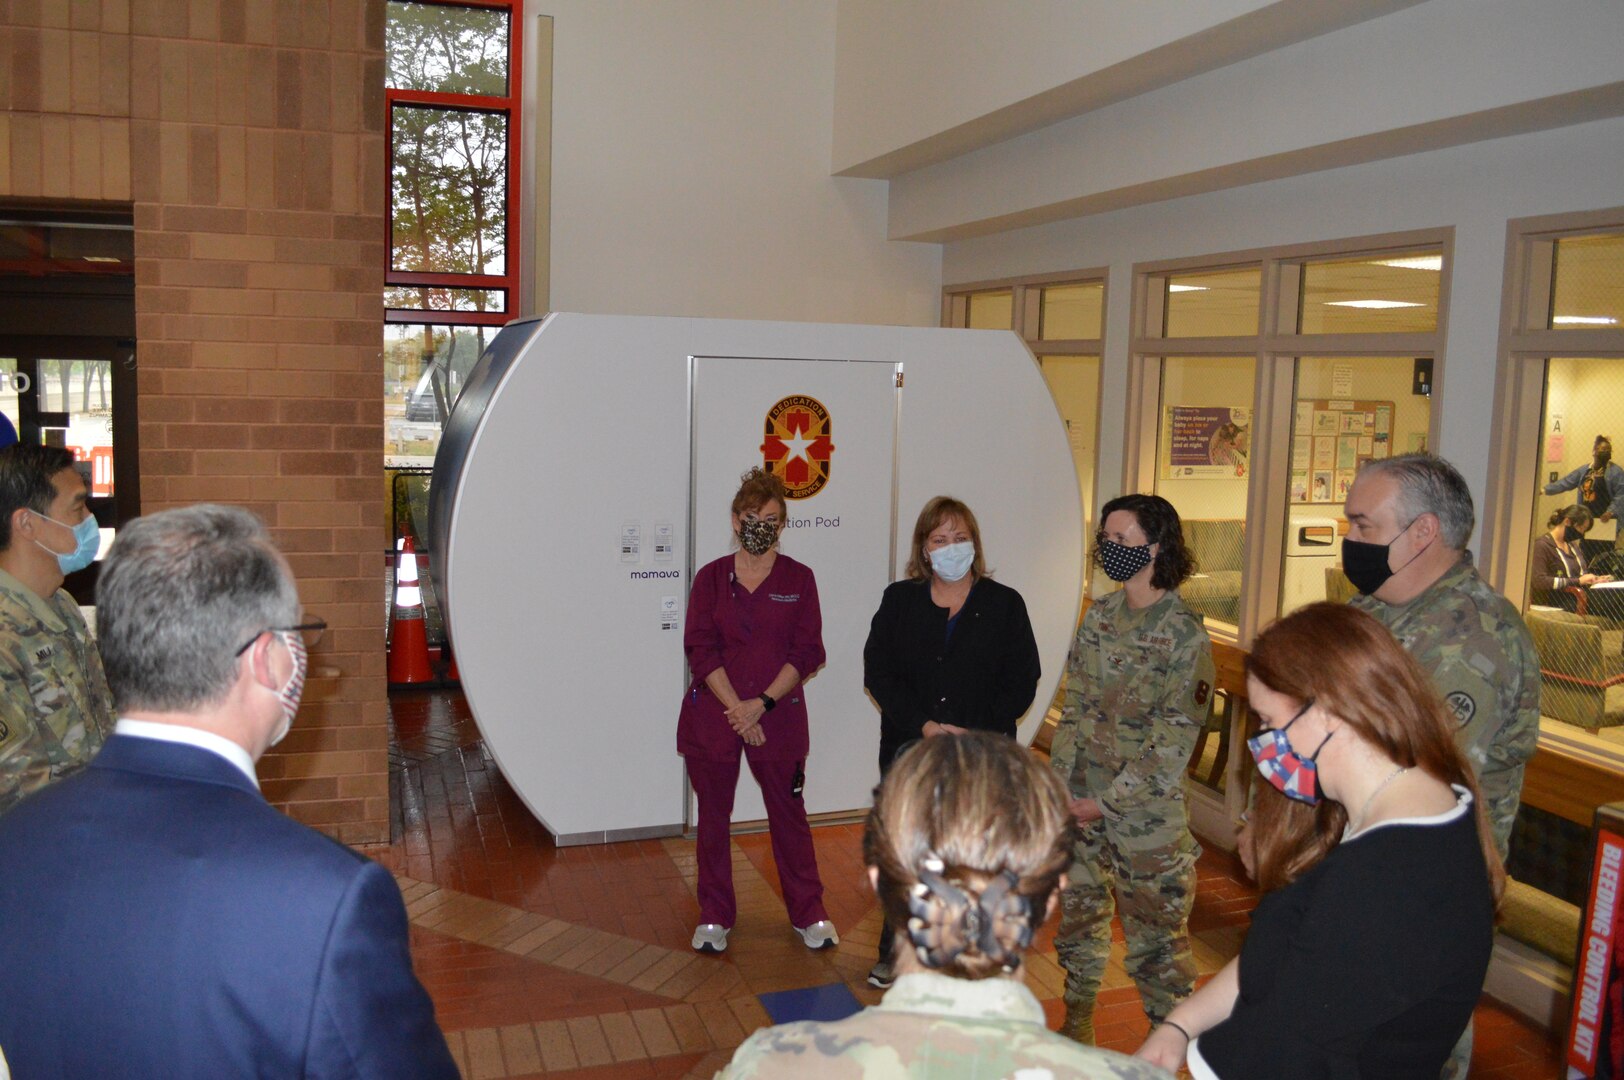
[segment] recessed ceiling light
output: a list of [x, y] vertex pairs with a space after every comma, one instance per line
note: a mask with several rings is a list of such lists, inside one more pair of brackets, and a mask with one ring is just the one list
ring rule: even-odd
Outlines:
[[1442, 255], [1427, 255], [1425, 256], [1413, 256], [1388, 259], [1376, 260], [1375, 264], [1389, 267], [1415, 269], [1433, 271], [1441, 271], [1442, 265]]
[[1341, 306], [1365, 309], [1388, 309], [1421, 307], [1426, 305], [1418, 303], [1378, 299], [1363, 299], [1359, 300], [1327, 302], [1328, 306]]
[[1168, 284], [1168, 292], [1208, 291], [1210, 287], [1186, 284]]
[[1605, 326], [1618, 324], [1618, 319], [1611, 317], [1569, 316], [1553, 316], [1552, 324], [1569, 325]]

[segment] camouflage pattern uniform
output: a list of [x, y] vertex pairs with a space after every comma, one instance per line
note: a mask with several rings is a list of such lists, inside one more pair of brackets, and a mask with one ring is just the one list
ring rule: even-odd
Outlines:
[[1029, 989], [1015, 979], [997, 977], [972, 981], [930, 972], [901, 975], [881, 1003], [840, 1021], [805, 1021], [762, 1029], [741, 1045], [718, 1079], [735, 1080], [814, 1076], [831, 1080], [917, 1077], [941, 1080], [1026, 1076], [1078, 1078], [1082, 1080], [1168, 1080], [1168, 1074], [1150, 1064], [1113, 1052], [1084, 1047], [1046, 1029], [1043, 1009]]
[[1380, 620], [1427, 673], [1460, 725], [1455, 739], [1475, 770], [1483, 802], [1500, 854], [1504, 859], [1518, 807], [1525, 767], [1537, 747], [1541, 680], [1538, 658], [1530, 635], [1517, 610], [1478, 575], [1467, 552], [1460, 563], [1407, 604], [1391, 605], [1370, 596], [1357, 596], [1350, 603]]
[[[1506, 858], [1527, 762], [1538, 747], [1541, 678], [1538, 659], [1530, 634], [1515, 607], [1479, 577], [1468, 551], [1457, 565], [1407, 604], [1391, 605], [1365, 594], [1349, 602], [1380, 620], [1428, 674], [1460, 725], [1455, 739], [1474, 768], [1487, 817], [1502, 859]], [[1443, 1080], [1460, 1080], [1468, 1075], [1474, 1029], [1469, 1023], [1444, 1068]]]
[[20, 799], [86, 764], [110, 734], [115, 720], [114, 706], [99, 656], [73, 597], [61, 590], [44, 600], [8, 574], [0, 570], [0, 814]]
[[1090, 606], [1069, 657], [1065, 704], [1051, 752], [1051, 764], [1068, 782], [1072, 796], [1097, 799], [1105, 817], [1084, 826], [1063, 899], [1056, 951], [1067, 973], [1068, 1034], [1091, 1041], [1092, 1029], [1087, 1023], [1109, 956], [1114, 889], [1126, 938], [1126, 968], [1138, 986], [1147, 1015], [1156, 1023], [1193, 990], [1196, 970], [1186, 927], [1196, 884], [1195, 863], [1200, 851], [1189, 829], [1183, 777], [1196, 740], [1210, 714], [1214, 671], [1209, 637], [1202, 622], [1173, 590], [1142, 611], [1129, 609], [1125, 591], [1117, 591]]

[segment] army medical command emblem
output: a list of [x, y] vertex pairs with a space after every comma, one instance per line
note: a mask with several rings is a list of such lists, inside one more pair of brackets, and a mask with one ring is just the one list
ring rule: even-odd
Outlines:
[[805, 499], [816, 495], [828, 482], [831, 470], [832, 444], [832, 422], [828, 412], [819, 401], [804, 395], [791, 395], [780, 400], [769, 409], [765, 417], [764, 441], [761, 447], [764, 467], [783, 481], [790, 499]]

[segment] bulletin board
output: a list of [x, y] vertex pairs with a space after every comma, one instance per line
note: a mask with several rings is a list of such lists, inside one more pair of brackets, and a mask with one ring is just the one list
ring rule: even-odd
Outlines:
[[1395, 405], [1392, 400], [1324, 399], [1298, 399], [1293, 430], [1290, 500], [1292, 504], [1342, 504], [1358, 470], [1366, 461], [1391, 456]]

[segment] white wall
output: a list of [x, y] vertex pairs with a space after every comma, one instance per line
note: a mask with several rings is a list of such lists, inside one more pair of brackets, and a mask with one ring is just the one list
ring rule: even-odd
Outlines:
[[560, 311], [933, 325], [938, 318], [939, 251], [935, 246], [887, 243], [884, 182], [830, 177], [829, 144], [833, 113], [835, 0], [801, 0], [793, 5], [742, 0], [545, 0], [532, 11], [554, 18], [551, 307]]
[[1003, 0], [839, 0], [833, 162], [836, 171], [847, 169], [1052, 89], [1271, 4], [1271, 0], [1213, 0], [1197, 5], [1178, 0], [1026, 0], [1013, 4]]
[[954, 283], [1102, 265], [1110, 267], [1101, 414], [1101, 500], [1120, 493], [1126, 389], [1129, 288], [1133, 263], [1413, 229], [1451, 227], [1456, 230], [1445, 358], [1436, 376], [1435, 392], [1444, 394], [1442, 428], [1435, 449], [1460, 467], [1481, 504], [1486, 480], [1508, 218], [1617, 206], [1624, 198], [1624, 120], [1613, 119], [1317, 173], [950, 244], [944, 248], [944, 281]]
[[1624, 6], [1611, 0], [1434, 0], [1272, 51], [897, 177], [891, 192], [891, 236], [916, 239], [960, 239], [994, 229], [1033, 225], [1082, 213], [1286, 176], [1624, 112], [1620, 57], [1624, 44]]

